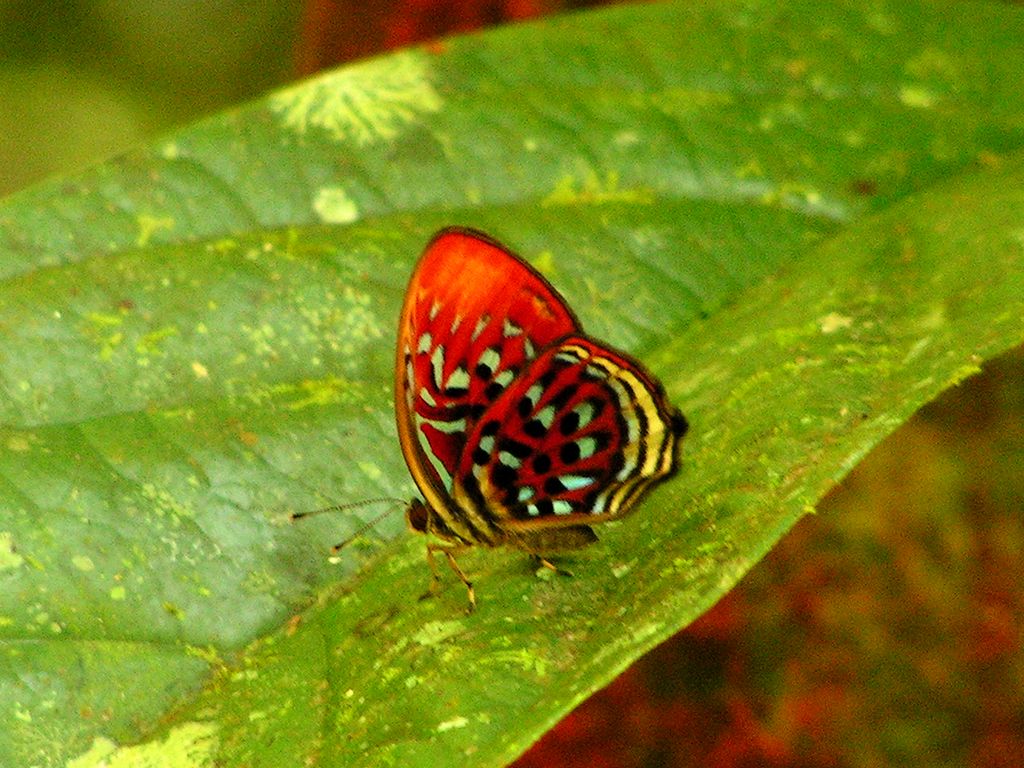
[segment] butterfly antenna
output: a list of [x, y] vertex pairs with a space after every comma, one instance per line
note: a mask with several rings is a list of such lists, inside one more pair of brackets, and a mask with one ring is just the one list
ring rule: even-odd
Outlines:
[[[340, 550], [369, 530], [386, 517], [392, 514], [396, 509], [393, 507], [383, 512], [358, 528], [350, 535], [342, 541], [332, 546], [330, 551], [336, 555]], [[391, 499], [390, 501], [398, 501], [404, 506], [409, 502], [403, 500]]]
[[385, 502], [402, 504], [406, 504], [407, 500], [399, 499], [395, 497], [375, 497], [345, 504], [333, 505], [317, 509], [307, 511], [292, 513], [290, 519], [294, 521], [315, 515], [331, 512], [339, 512]]
[[[338, 512], [380, 503], [388, 503], [400, 505], [401, 508], [408, 504], [408, 500], [392, 497], [377, 497], [339, 505], [335, 505], [304, 512], [293, 513], [290, 518], [293, 522], [310, 516], [328, 512]], [[341, 542], [331, 547], [331, 552], [335, 554], [350, 543], [375, 526], [382, 520], [396, 511], [396, 507], [391, 507], [359, 527], [349, 536]]]

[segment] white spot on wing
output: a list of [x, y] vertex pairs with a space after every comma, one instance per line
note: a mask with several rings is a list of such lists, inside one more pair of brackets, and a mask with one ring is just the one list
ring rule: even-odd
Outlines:
[[587, 476], [573, 475], [558, 476], [558, 480], [570, 491], [574, 491], [592, 484], [595, 482], [595, 478]]
[[535, 414], [534, 418], [538, 420], [546, 429], [550, 428], [554, 419], [555, 411], [554, 406], [548, 405]]
[[466, 428], [466, 419], [460, 419], [451, 421], [424, 419], [423, 421], [431, 425], [440, 432], [447, 434], [452, 434], [465, 432]]
[[501, 361], [499, 351], [493, 348], [487, 348], [480, 356], [479, 363], [489, 368], [492, 372], [496, 371]]
[[480, 335], [490, 322], [490, 316], [485, 314], [480, 317], [471, 335], [471, 340], [475, 341]]
[[554, 514], [557, 515], [563, 515], [570, 514], [574, 511], [571, 503], [565, 500], [556, 500], [552, 502]]
[[500, 462], [510, 468], [517, 469], [521, 466], [521, 461], [511, 454], [505, 451], [500, 451], [498, 457]]
[[431, 357], [432, 370], [435, 387], [439, 390], [442, 388], [443, 378], [444, 350], [443, 345], [439, 345], [435, 349]]
[[449, 389], [457, 388], [460, 389], [468, 389], [470, 382], [470, 378], [468, 373], [465, 368], [458, 366], [449, 377], [444, 388]]
[[596, 452], [597, 446], [597, 441], [594, 437], [586, 436], [577, 441], [577, 445], [579, 446], [581, 459], [590, 458]]

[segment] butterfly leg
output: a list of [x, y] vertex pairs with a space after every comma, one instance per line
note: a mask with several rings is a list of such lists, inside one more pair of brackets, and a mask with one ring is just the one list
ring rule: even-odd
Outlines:
[[471, 613], [475, 610], [476, 604], [475, 592], [472, 582], [468, 579], [455, 559], [454, 554], [465, 547], [452, 547], [431, 542], [427, 544], [427, 557], [431, 570], [432, 575], [430, 587], [420, 598], [422, 600], [436, 595], [440, 585], [440, 577], [437, 570], [436, 560], [434, 556], [434, 552], [441, 552], [446, 558], [450, 567], [466, 587], [468, 596], [467, 613]]
[[531, 557], [534, 561], [537, 567], [540, 567], [548, 569], [554, 573], [570, 577], [574, 575], [569, 571], [556, 565], [547, 559], [536, 553], [531, 553]]

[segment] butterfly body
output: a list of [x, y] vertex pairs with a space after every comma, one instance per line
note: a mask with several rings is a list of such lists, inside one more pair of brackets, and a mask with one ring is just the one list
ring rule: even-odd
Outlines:
[[662, 387], [636, 360], [585, 335], [571, 310], [546, 280], [509, 250], [481, 232], [452, 227], [439, 232], [427, 246], [410, 281], [400, 319], [396, 366], [396, 417], [402, 452], [424, 500], [411, 502], [407, 515], [411, 527], [440, 541], [427, 547], [432, 566], [434, 551], [442, 551], [473, 596], [472, 587], [454, 561], [453, 553], [468, 546], [513, 546], [538, 556], [583, 546], [597, 540], [590, 525], [625, 515], [648, 489], [674, 472], [678, 444], [687, 427], [685, 418], [666, 400]]

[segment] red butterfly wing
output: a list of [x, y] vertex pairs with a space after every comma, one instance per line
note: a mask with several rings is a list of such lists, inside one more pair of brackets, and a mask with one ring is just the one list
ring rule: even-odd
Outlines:
[[396, 412], [399, 435], [404, 457], [420, 490], [433, 508], [445, 507], [467, 438], [482, 415], [545, 347], [577, 330], [577, 320], [545, 280], [501, 245], [480, 232], [451, 227], [438, 233], [428, 244], [411, 279], [401, 313], [396, 368]]
[[506, 531], [528, 532], [539, 528], [586, 525], [624, 515], [651, 485], [674, 472], [677, 443], [688, 427], [682, 415], [668, 403], [661, 387], [636, 361], [585, 337], [574, 336], [557, 343], [532, 362], [519, 378], [490, 407], [471, 432], [467, 449], [458, 466], [456, 496], [469, 498], [475, 508], [486, 511], [494, 523]]

